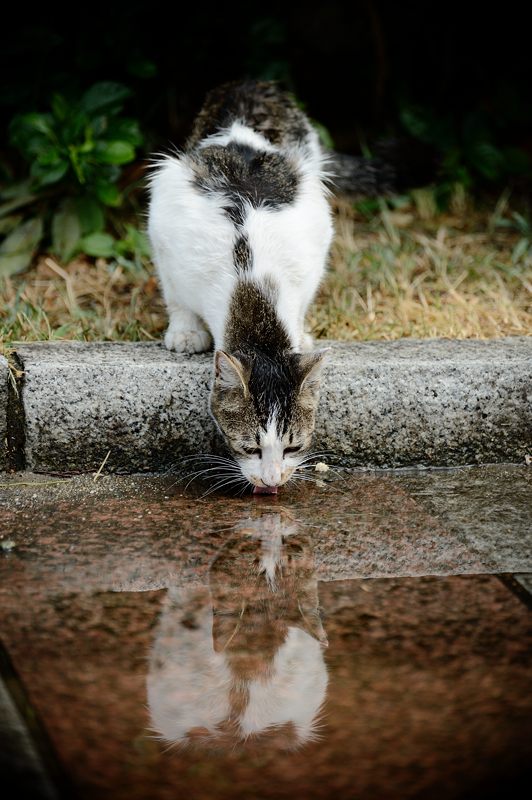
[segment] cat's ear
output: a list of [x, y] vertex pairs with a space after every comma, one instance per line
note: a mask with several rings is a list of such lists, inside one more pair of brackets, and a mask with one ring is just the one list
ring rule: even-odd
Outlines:
[[215, 384], [220, 390], [241, 389], [246, 397], [248, 393], [248, 389], [244, 366], [236, 357], [232, 356], [221, 350], [215, 352]]
[[301, 354], [299, 358], [299, 366], [301, 378], [300, 392], [316, 392], [319, 388], [320, 383], [324, 366], [326, 362], [326, 357], [332, 348], [328, 347], [314, 352]]

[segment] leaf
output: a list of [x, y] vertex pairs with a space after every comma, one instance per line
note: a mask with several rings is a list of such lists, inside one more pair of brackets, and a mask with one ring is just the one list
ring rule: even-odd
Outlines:
[[31, 179], [25, 179], [25, 180], [10, 184], [2, 188], [0, 195], [1, 198], [6, 200], [27, 195], [31, 192]]
[[23, 223], [8, 235], [0, 245], [0, 277], [12, 275], [26, 269], [30, 264], [36, 249], [42, 237], [43, 231], [43, 224], [41, 218], [33, 218]]
[[83, 237], [80, 242], [81, 249], [88, 255], [96, 257], [111, 257], [114, 253], [115, 239], [109, 234], [101, 232], [95, 232]]
[[21, 214], [15, 215], [7, 216], [0, 219], [0, 235], [5, 235], [15, 228], [19, 224], [23, 218]]
[[503, 158], [500, 150], [490, 143], [485, 141], [483, 142], [478, 142], [472, 145], [469, 150], [469, 154], [471, 162], [476, 169], [481, 173], [481, 175], [489, 180], [496, 180], [500, 175], [503, 162]]
[[519, 262], [527, 253], [530, 246], [530, 243], [527, 238], [521, 238], [517, 243], [513, 249], [512, 254], [512, 262], [515, 264]]
[[53, 117], [49, 114], [43, 114], [31, 113], [17, 116], [13, 118], [9, 127], [10, 142], [21, 151], [24, 157], [28, 159], [38, 154], [42, 148], [49, 146], [50, 142], [54, 142], [56, 137], [53, 125]]
[[71, 257], [75, 251], [81, 237], [81, 225], [77, 214], [71, 202], [61, 210], [54, 215], [52, 221], [52, 249], [54, 253], [58, 255], [63, 262], [67, 262]]
[[422, 109], [415, 106], [406, 106], [400, 109], [400, 119], [407, 132], [417, 139], [424, 140], [428, 137], [429, 129], [429, 123]]
[[82, 234], [88, 234], [97, 231], [101, 231], [104, 227], [105, 222], [104, 213], [98, 201], [92, 197], [87, 196], [78, 198], [76, 202], [76, 206], [79, 220], [81, 225]]
[[0, 206], [0, 218], [7, 214], [8, 214], [17, 209], [30, 204], [36, 200], [36, 195], [29, 194], [24, 196], [16, 197]]
[[107, 142], [101, 141], [96, 145], [94, 156], [99, 162], [106, 164], [113, 164], [120, 165], [134, 160], [135, 156], [135, 149], [133, 145], [126, 141], [115, 140]]
[[113, 109], [117, 110], [122, 105], [123, 101], [131, 95], [131, 91], [123, 85], [115, 82], [100, 82], [89, 88], [82, 97], [79, 106], [83, 111], [91, 115], [97, 112]]
[[39, 185], [43, 186], [55, 183], [62, 179], [68, 170], [69, 164], [64, 161], [60, 161], [56, 164], [50, 166], [40, 164], [37, 160], [31, 165], [30, 174], [37, 180]]
[[151, 251], [149, 240], [147, 234], [130, 224], [126, 224], [127, 237], [126, 241], [130, 243], [132, 251], [146, 257], [150, 257]]
[[33, 112], [16, 116], [13, 120], [10, 126], [11, 131], [21, 135], [35, 134], [36, 133], [41, 134], [48, 138], [53, 138], [54, 135], [53, 120], [50, 114], [42, 114]]
[[70, 106], [68, 102], [64, 96], [58, 93], [54, 93], [52, 97], [51, 104], [52, 110], [54, 115], [57, 120], [62, 121], [66, 119], [70, 111]]
[[126, 142], [136, 147], [140, 146], [143, 142], [143, 137], [140, 131], [139, 125], [136, 120], [128, 118], [118, 118], [110, 120], [106, 132], [106, 138], [113, 140], [118, 140]]
[[120, 205], [122, 201], [121, 195], [116, 185], [108, 183], [101, 183], [96, 186], [96, 193], [99, 200], [107, 206], [116, 207]]
[[57, 147], [52, 145], [47, 146], [42, 148], [37, 155], [37, 159], [40, 165], [45, 166], [49, 166], [56, 165], [62, 160], [61, 152]]

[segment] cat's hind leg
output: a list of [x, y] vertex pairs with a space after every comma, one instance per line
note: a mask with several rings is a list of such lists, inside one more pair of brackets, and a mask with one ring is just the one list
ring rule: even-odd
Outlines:
[[211, 335], [198, 315], [186, 308], [174, 304], [168, 308], [169, 318], [169, 325], [164, 338], [166, 348], [177, 352], [198, 353], [209, 350], [213, 344]]

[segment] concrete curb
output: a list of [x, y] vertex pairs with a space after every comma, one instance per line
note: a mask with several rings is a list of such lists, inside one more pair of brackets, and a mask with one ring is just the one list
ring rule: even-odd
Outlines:
[[[356, 343], [331, 343], [332, 349], [325, 375], [316, 433], [316, 448], [332, 450], [342, 463], [374, 467], [393, 467], [410, 465], [445, 466], [476, 463], [521, 462], [532, 449], [532, 338], [518, 337], [491, 341], [436, 340]], [[125, 472], [160, 471], [171, 468], [185, 455], [211, 451], [221, 444], [207, 409], [212, 356], [188, 356], [169, 353], [159, 343], [70, 343], [23, 344], [15, 349], [24, 370], [21, 397], [25, 442], [20, 441], [27, 469], [43, 472], [80, 472], [96, 470], [110, 450], [106, 469]], [[0, 394], [0, 427], [5, 415]], [[6, 367], [0, 363], [0, 388]]]
[[9, 391], [9, 369], [7, 360], [0, 354], [0, 470], [6, 469], [8, 463], [7, 456], [7, 429], [8, 431], [7, 415]]

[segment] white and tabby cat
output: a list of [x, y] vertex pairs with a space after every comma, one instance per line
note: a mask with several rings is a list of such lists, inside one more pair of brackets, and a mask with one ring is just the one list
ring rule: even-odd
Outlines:
[[324, 157], [316, 133], [303, 112], [273, 84], [252, 82], [222, 86], [209, 94], [183, 153], [160, 161], [151, 181], [149, 235], [170, 319], [165, 341], [167, 348], [188, 354], [207, 350], [215, 340], [215, 374], [209, 407], [245, 477], [257, 491], [273, 492], [289, 479], [311, 441], [324, 351], [312, 353], [312, 339], [304, 330], [304, 316], [323, 276], [333, 229], [324, 178]]
[[231, 750], [244, 743], [266, 747], [276, 742], [284, 749], [293, 749], [317, 738], [329, 678], [323, 653], [328, 640], [320, 619], [318, 588], [311, 539], [287, 512], [279, 511], [244, 520], [236, 526], [209, 569], [209, 587], [190, 584], [169, 589], [157, 627], [149, 659], [147, 694], [152, 728], [165, 742]]

